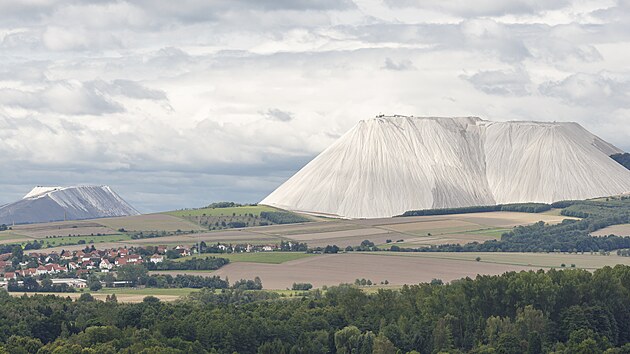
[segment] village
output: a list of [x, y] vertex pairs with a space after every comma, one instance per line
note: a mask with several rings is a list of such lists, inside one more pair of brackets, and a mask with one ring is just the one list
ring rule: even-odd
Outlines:
[[[219, 257], [223, 253], [268, 252], [289, 248], [295, 248], [295, 244], [289, 242], [278, 244], [261, 245], [243, 244], [236, 245], [219, 243], [208, 246], [204, 241], [191, 246], [179, 245], [170, 247], [166, 245], [139, 247], [122, 247], [98, 250], [93, 245], [82, 250], [67, 250], [47, 252], [32, 252], [25, 255], [22, 249], [17, 249], [10, 253], [0, 254], [0, 287], [7, 287], [11, 281], [17, 281], [20, 285], [24, 279], [33, 278], [40, 280], [51, 279], [53, 284], [57, 285], [64, 284], [72, 288], [88, 288], [88, 278], [90, 274], [115, 272], [117, 268], [129, 265], [141, 265], [150, 269], [168, 260], [172, 260], [197, 254]], [[115, 286], [125, 286], [129, 282], [110, 282]]]

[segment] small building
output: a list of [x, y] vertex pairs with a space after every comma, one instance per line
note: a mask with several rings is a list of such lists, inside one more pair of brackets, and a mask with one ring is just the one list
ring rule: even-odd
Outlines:
[[103, 258], [100, 263], [98, 267], [102, 270], [111, 270], [114, 266], [107, 258]]
[[155, 254], [154, 255], [150, 257], [150, 262], [155, 263], [160, 263], [164, 261], [164, 257], [163, 255]]

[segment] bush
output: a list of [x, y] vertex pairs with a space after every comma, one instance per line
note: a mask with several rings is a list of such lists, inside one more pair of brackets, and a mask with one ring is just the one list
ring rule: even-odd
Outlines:
[[309, 283], [293, 283], [292, 287], [292, 291], [293, 290], [307, 291], [313, 288], [313, 285]]

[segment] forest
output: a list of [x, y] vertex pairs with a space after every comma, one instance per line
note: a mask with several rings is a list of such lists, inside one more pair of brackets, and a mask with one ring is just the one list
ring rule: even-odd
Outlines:
[[630, 353], [630, 267], [620, 265], [590, 272], [583, 270], [562, 270], [511, 272], [498, 276], [478, 276], [474, 279], [467, 278], [447, 284], [437, 281], [404, 287], [399, 290], [380, 289], [369, 294], [354, 286], [346, 285], [311, 291], [304, 296], [290, 298], [271, 292], [260, 291], [204, 289], [173, 303], [162, 302], [152, 296], [137, 304], [117, 303], [113, 296], [104, 302], [95, 300], [87, 292], [78, 299], [39, 295], [14, 297], [0, 291], [0, 353], [327, 353], [605, 353]]
[[625, 167], [629, 169], [630, 169], [630, 153], [621, 153], [617, 154], [611, 155], [612, 160], [613, 159]]

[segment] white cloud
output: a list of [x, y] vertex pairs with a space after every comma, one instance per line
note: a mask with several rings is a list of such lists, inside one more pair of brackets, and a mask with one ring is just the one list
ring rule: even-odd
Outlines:
[[568, 104], [575, 105], [586, 106], [609, 107], [613, 109], [630, 107], [630, 77], [622, 78], [618, 78], [612, 73], [601, 72], [596, 74], [575, 73], [560, 81], [554, 81], [545, 83], [540, 87], [541, 92], [547, 95], [560, 98]]
[[497, 70], [481, 71], [471, 75], [462, 75], [462, 78], [468, 81], [477, 89], [486, 93], [496, 95], [509, 95], [520, 96], [528, 94], [530, 91], [528, 86], [532, 83], [526, 71], [522, 67], [514, 70]]

